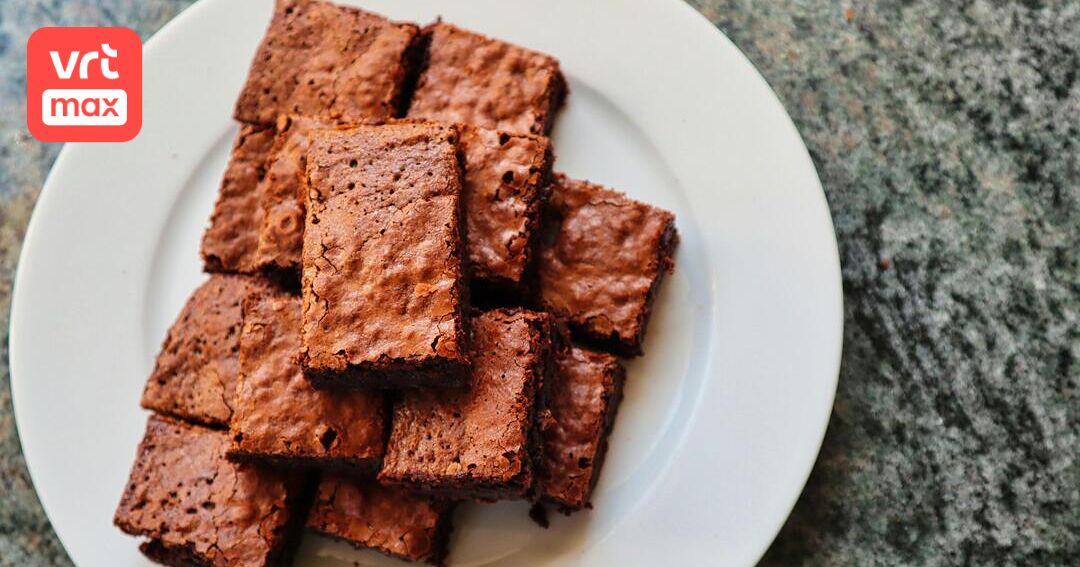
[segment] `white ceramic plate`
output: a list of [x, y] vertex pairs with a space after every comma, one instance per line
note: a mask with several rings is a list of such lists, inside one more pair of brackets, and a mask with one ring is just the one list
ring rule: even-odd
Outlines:
[[[629, 363], [629, 382], [592, 512], [557, 518], [546, 532], [529, 523], [524, 504], [469, 506], [459, 512], [451, 555], [453, 565], [751, 565], [763, 553], [793, 506], [816, 456], [830, 413], [841, 356], [842, 298], [837, 249], [826, 202], [809, 156], [778, 99], [744, 56], [702, 17], [680, 1], [425, 1], [369, 0], [362, 5], [393, 17], [425, 22], [441, 15], [452, 22], [554, 54], [561, 59], [573, 90], [554, 133], [558, 169], [611, 186], [674, 211], [682, 238], [675, 275], [661, 289], [643, 358]], [[10, 347], [16, 417], [30, 471], [45, 509], [68, 552], [82, 567], [144, 565], [135, 541], [110, 524], [146, 420], [138, 400], [161, 339], [186, 297], [202, 279], [197, 249], [236, 128], [229, 117], [250, 60], [271, 14], [271, 1], [202, 0], [167, 25], [144, 47], [145, 126], [135, 141], [122, 144], [69, 144], [59, 156], [32, 217], [17, 275]], [[379, 564], [388, 559], [308, 536], [300, 552], [299, 565]]]

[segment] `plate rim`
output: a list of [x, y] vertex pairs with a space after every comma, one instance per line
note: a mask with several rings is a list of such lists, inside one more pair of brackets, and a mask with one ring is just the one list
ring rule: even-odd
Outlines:
[[765, 76], [760, 67], [725, 33], [687, 0], [663, 0], [677, 5], [690, 19], [694, 19], [710, 28], [720, 41], [736, 51], [753, 69], [755, 77], [770, 93], [772, 103], [780, 107], [786, 126], [792, 131], [799, 141], [802, 157], [810, 166], [816, 191], [814, 196], [824, 208], [826, 220], [832, 237], [831, 259], [836, 268], [834, 282], [838, 309], [834, 315], [836, 322], [836, 347], [831, 368], [827, 412], [815, 435], [814, 458], [804, 465], [798, 490], [791, 496], [784, 515], [776, 523], [767, 541], [757, 553], [751, 565], [757, 565], [764, 557], [790, 518], [795, 507], [805, 491], [814, 468], [820, 458], [828, 428], [832, 421], [842, 366], [845, 329], [845, 301], [841, 258], [833, 214], [818, 168], [811, 155], [804, 136], [798, 128], [779, 95]]

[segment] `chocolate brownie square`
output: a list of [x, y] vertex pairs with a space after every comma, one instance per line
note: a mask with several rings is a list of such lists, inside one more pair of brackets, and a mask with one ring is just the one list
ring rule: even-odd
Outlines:
[[316, 499], [307, 521], [307, 527], [312, 531], [345, 541], [359, 548], [370, 548], [391, 556], [413, 561], [423, 561], [438, 565], [445, 559], [452, 522], [452, 506], [450, 502], [421, 495], [399, 488], [382, 486], [371, 479], [346, 478], [339, 475], [326, 475], [320, 482]]
[[498, 500], [526, 497], [532, 488], [538, 440], [534, 437], [537, 400], [541, 397], [543, 385], [552, 367], [553, 318], [549, 315], [516, 308], [486, 311], [473, 320], [473, 369], [471, 386], [444, 390], [417, 390], [404, 392], [394, 411], [391, 435], [379, 480], [384, 483], [402, 485], [452, 499]]
[[481, 290], [477, 296], [498, 293], [526, 297], [534, 266], [542, 190], [550, 180], [553, 156], [551, 143], [547, 138], [525, 134], [521, 135], [461, 125], [460, 145], [465, 161], [465, 192], [469, 265], [474, 286]]
[[309, 379], [318, 386], [373, 387], [441, 386], [459, 385], [468, 378], [467, 333], [467, 291], [463, 264], [461, 182], [456, 129], [431, 123], [397, 123], [379, 126], [359, 126], [318, 132], [309, 149], [306, 181], [307, 206], [302, 263], [303, 317], [301, 363]]
[[234, 460], [260, 460], [279, 465], [304, 465], [343, 468], [371, 472], [377, 471], [384, 451], [387, 420], [382, 393], [378, 391], [325, 392], [317, 390], [304, 378], [297, 360], [300, 343], [301, 306], [299, 297], [281, 293], [259, 292], [248, 296], [243, 303], [243, 328], [240, 335], [239, 374], [236, 389], [235, 408], [230, 428], [233, 441], [227, 454]]
[[297, 114], [347, 122], [383, 120], [396, 116], [402, 101], [403, 87], [417, 50], [419, 30], [414, 24], [392, 22], [381, 16], [352, 7], [311, 0], [279, 0], [272, 19], [251, 66], [247, 80], [236, 104], [234, 115], [239, 121], [272, 125], [280, 114]]
[[607, 439], [613, 424], [622, 395], [625, 371], [613, 355], [572, 347], [556, 353], [556, 369], [550, 383], [546, 408], [541, 414], [540, 424], [543, 449], [537, 473], [538, 492], [541, 501], [553, 504], [566, 513], [580, 509], [586, 505], [599, 474], [607, 447]]
[[126, 533], [148, 538], [142, 549], [151, 558], [172, 565], [259, 567], [283, 564], [302, 524], [305, 487], [302, 477], [247, 465], [230, 463], [224, 456], [229, 441], [227, 433], [152, 415], [149, 419], [130, 477], [114, 517], [114, 523]]
[[256, 189], [265, 172], [265, 164], [276, 134], [272, 127], [243, 125], [235, 140], [231, 157], [220, 186], [219, 194], [210, 219], [210, 225], [205, 232], [201, 244], [201, 253], [206, 271], [212, 272], [251, 272], [254, 268], [254, 255], [258, 244], [259, 208], [258, 195]]
[[673, 252], [678, 240], [672, 213], [628, 198], [623, 194], [589, 182], [572, 180], [559, 173], [551, 188], [551, 196], [544, 208], [538, 270], [542, 305], [545, 309], [567, 320], [578, 338], [626, 356], [642, 355], [642, 343], [655, 295], [664, 274], [673, 270]]
[[298, 116], [283, 116], [278, 118], [276, 138], [267, 158], [266, 173], [257, 189], [257, 202], [259, 221], [256, 248], [253, 261], [255, 267], [261, 270], [299, 272], [305, 213], [305, 198], [302, 179], [306, 173], [306, 154], [313, 133], [318, 130], [332, 128], [332, 124], [317, 119]]
[[169, 330], [157, 358], [154, 369], [145, 386], [141, 404], [146, 409], [211, 426], [226, 427], [233, 414], [235, 387], [238, 370], [239, 337], [242, 321], [242, 301], [247, 294], [259, 290], [271, 290], [275, 288], [269, 280], [250, 276], [214, 274], [190, 296], [178, 317]]
[[408, 116], [448, 122], [462, 123], [519, 134], [547, 134], [552, 127], [555, 115], [567, 95], [566, 81], [555, 58], [443, 23], [438, 22], [425, 28], [424, 33], [428, 43], [427, 55], [408, 112]]

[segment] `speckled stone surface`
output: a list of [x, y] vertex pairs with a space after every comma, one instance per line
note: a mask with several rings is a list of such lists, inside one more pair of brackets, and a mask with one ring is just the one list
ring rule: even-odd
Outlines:
[[[1027, 0], [1023, 2], [888, 0], [878, 2], [695, 0], [693, 4], [743, 49], [777, 91], [806, 141], [827, 192], [840, 244], [846, 300], [845, 352], [837, 400], [823, 450], [807, 488], [762, 565], [1076, 565], [1080, 556], [1080, 96], [1080, 2]], [[6, 1], [0, 4], [0, 324], [5, 332], [12, 273], [31, 206], [59, 147], [33, 142], [24, 129], [24, 44], [29, 33], [43, 25], [127, 25], [147, 37], [189, 2], [158, 0]], [[70, 565], [49, 527], [26, 475], [10, 411], [5, 337], [0, 383], [0, 566]]]

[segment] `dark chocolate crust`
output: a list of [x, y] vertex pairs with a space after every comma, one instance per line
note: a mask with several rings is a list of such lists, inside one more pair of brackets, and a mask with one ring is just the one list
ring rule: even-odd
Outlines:
[[573, 347], [559, 352], [556, 356], [556, 370], [549, 392], [547, 406], [539, 421], [543, 448], [543, 456], [538, 467], [538, 493], [542, 502], [552, 504], [565, 514], [577, 510], [587, 505], [600, 473], [607, 448], [609, 435], [622, 397], [625, 370], [614, 356]]
[[470, 273], [473, 285], [479, 290], [478, 296], [498, 293], [513, 297], [528, 297], [534, 272], [542, 190], [550, 182], [553, 159], [552, 145], [547, 138], [533, 135], [520, 135], [462, 125], [460, 143], [465, 165], [464, 180]]
[[273, 290], [275, 286], [268, 279], [238, 275], [212, 274], [191, 296], [169, 330], [157, 358], [154, 369], [146, 384], [141, 403], [144, 408], [213, 427], [227, 427], [233, 414], [235, 389], [238, 372], [239, 337], [242, 323], [242, 300], [248, 293]]
[[422, 32], [429, 37], [427, 56], [408, 110], [408, 116], [452, 123], [462, 123], [519, 134], [547, 134], [567, 93], [567, 85], [556, 58], [437, 21]]
[[210, 218], [210, 224], [203, 236], [200, 251], [206, 272], [230, 272], [249, 273], [254, 271], [255, 254], [258, 244], [258, 228], [262, 221], [257, 188], [266, 171], [266, 162], [275, 138], [274, 127], [252, 125], [242, 125], [234, 143], [230, 160], [220, 185], [219, 194]]
[[543, 132], [548, 135], [552, 130], [559, 109], [561, 109], [570, 91], [568, 83], [565, 77], [560, 71], [549, 84], [545, 98], [551, 102], [548, 105], [548, 109], [543, 115]]
[[[344, 369], [324, 371], [312, 369], [305, 370], [306, 379], [315, 387], [322, 390], [339, 391], [351, 389], [407, 389], [429, 387], [456, 387], [468, 382], [468, 367], [456, 361], [395, 359], [358, 365], [348, 365]], [[441, 384], [433, 384], [432, 380], [437, 380]]]
[[250, 294], [243, 303], [244, 321], [240, 337], [239, 374], [236, 390], [235, 410], [230, 427], [232, 442], [228, 451], [229, 458], [240, 461], [261, 460], [276, 465], [313, 466], [367, 472], [377, 471], [385, 448], [387, 414], [382, 393], [375, 391], [324, 392], [315, 389], [304, 377], [295, 356], [300, 346], [301, 305], [299, 297], [281, 293], [262, 293]]
[[126, 533], [149, 538], [149, 543], [141, 549], [153, 558], [174, 565], [228, 565], [242, 567], [260, 567], [278, 564], [289, 556], [288, 548], [293, 542], [293, 530], [306, 504], [305, 478], [301, 475], [277, 472], [248, 465], [233, 464], [224, 458], [229, 436], [225, 432], [203, 428], [156, 415], [151, 416], [126, 488], [114, 518], [115, 524]]
[[344, 541], [358, 548], [370, 548], [385, 554], [407, 560], [441, 564], [446, 557], [448, 540], [452, 527], [453, 506], [451, 502], [413, 493], [401, 488], [382, 486], [370, 479], [347, 478], [339, 475], [327, 475], [320, 483], [317, 496], [307, 521], [307, 527], [314, 532]]
[[378, 126], [362, 126], [319, 131], [309, 148], [306, 180], [307, 210], [302, 257], [303, 324], [300, 363], [315, 385], [394, 388], [417, 385], [446, 387], [458, 385], [468, 378], [467, 321], [468, 290], [464, 276], [461, 171], [457, 149], [457, 129], [424, 122], [402, 122]]
[[471, 387], [439, 391], [417, 390], [404, 392], [395, 408], [389, 444], [379, 478], [382, 483], [403, 485], [452, 499], [498, 500], [528, 497], [533, 486], [533, 464], [538, 450], [534, 433], [538, 398], [542, 396], [543, 382], [551, 369], [553, 320], [548, 314], [518, 309], [493, 309], [473, 319], [473, 370]]
[[297, 114], [335, 121], [356, 123], [393, 118], [399, 110], [413, 59], [408, 56], [417, 40], [419, 29], [414, 24], [392, 22], [378, 15], [358, 9], [314, 0], [279, 0], [265, 36], [254, 58], [246, 83], [236, 104], [234, 116], [242, 122], [272, 125], [280, 114]]
[[673, 254], [678, 238], [672, 213], [631, 199], [621, 193], [584, 181], [572, 180], [558, 173], [552, 186], [552, 193], [544, 208], [538, 270], [540, 286], [540, 300], [545, 310], [566, 318], [577, 339], [624, 356], [642, 355], [642, 344], [656, 293], [664, 275], [674, 268]]

